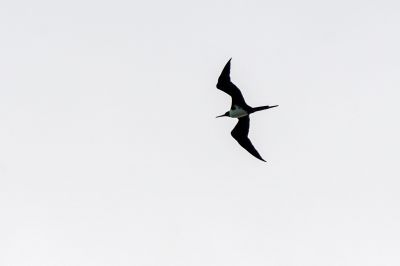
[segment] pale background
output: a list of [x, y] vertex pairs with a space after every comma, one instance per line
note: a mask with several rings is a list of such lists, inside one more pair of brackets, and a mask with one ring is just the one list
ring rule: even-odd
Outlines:
[[[0, 265], [98, 266], [107, 265], [216, 265], [339, 266], [400, 265], [400, 172], [399, 168], [400, 134], [400, 1], [362, 1], [350, 0], [328, 1], [175, 1], [96, 1], [92, 0], [52, 1], [3, 1], [0, 7]], [[254, 158], [241, 148], [229, 134], [237, 121], [229, 118], [214, 119], [229, 109], [231, 98], [214, 88], [221, 70], [232, 56], [232, 79], [243, 91], [249, 105], [280, 104], [277, 108], [252, 115], [250, 136], [255, 146], [268, 162], [264, 163]]]

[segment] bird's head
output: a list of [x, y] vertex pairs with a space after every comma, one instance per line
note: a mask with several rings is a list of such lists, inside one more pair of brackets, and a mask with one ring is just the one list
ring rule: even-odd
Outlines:
[[222, 115], [215, 117], [217, 118], [227, 116], [229, 117], [229, 111], [228, 111]]

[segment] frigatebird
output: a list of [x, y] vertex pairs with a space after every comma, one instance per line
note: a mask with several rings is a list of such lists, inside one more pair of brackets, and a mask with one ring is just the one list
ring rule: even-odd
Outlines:
[[216, 118], [225, 116], [233, 118], [238, 118], [239, 121], [231, 132], [232, 137], [245, 149], [251, 154], [260, 160], [265, 161], [260, 155], [253, 145], [248, 137], [250, 122], [249, 115], [255, 112], [272, 108], [279, 106], [277, 105], [269, 106], [251, 107], [246, 103], [242, 94], [238, 87], [231, 82], [230, 75], [231, 58], [226, 64], [221, 73], [218, 79], [217, 88], [231, 96], [232, 100], [231, 106], [230, 110]]

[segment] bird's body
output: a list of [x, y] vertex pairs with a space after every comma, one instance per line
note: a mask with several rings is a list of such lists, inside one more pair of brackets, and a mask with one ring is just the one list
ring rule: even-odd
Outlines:
[[276, 107], [279, 105], [269, 106], [252, 107], [247, 105], [241, 92], [230, 80], [230, 66], [231, 58], [227, 63], [222, 71], [218, 80], [217, 87], [219, 89], [230, 95], [232, 99], [231, 109], [227, 112], [219, 117], [227, 116], [233, 118], [238, 118], [238, 122], [234, 129], [231, 132], [232, 137], [245, 149], [251, 154], [260, 160], [265, 161], [260, 155], [254, 147], [248, 137], [250, 121], [249, 115], [252, 113], [271, 108]]
[[230, 111], [229, 112], [229, 117], [234, 118], [238, 118], [243, 117], [249, 115], [249, 113], [241, 107], [237, 105], [233, 105]]

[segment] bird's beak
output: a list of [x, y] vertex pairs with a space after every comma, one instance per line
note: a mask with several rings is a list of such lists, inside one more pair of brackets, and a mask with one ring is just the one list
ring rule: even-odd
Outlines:
[[223, 117], [227, 115], [225, 114], [221, 115], [216, 117], [216, 118]]

